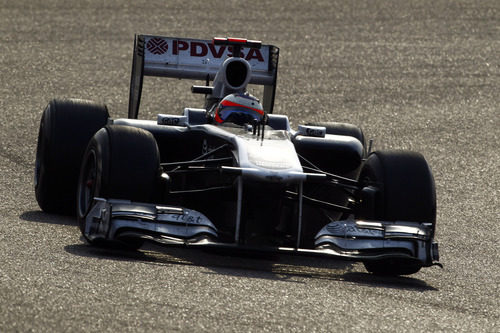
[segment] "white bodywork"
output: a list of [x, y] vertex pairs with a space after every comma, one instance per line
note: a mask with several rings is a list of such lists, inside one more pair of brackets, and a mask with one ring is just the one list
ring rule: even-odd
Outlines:
[[200, 125], [196, 127], [201, 128], [211, 134], [219, 137], [232, 143], [234, 147], [234, 153], [237, 159], [238, 166], [241, 170], [244, 177], [256, 178], [265, 181], [282, 182], [286, 183], [303, 181], [306, 177], [299, 160], [293, 144], [290, 140], [289, 134], [285, 131], [278, 131], [266, 128], [263, 141], [259, 135], [255, 135], [248, 129], [244, 127], [237, 127], [206, 125]]

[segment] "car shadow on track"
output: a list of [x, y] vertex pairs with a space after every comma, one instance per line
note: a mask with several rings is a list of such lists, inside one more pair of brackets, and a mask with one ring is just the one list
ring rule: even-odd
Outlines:
[[278, 254], [237, 254], [221, 251], [167, 247], [147, 243], [139, 251], [124, 251], [123, 249], [94, 247], [85, 243], [82, 238], [82, 244], [67, 245], [64, 250], [72, 254], [87, 257], [95, 257], [103, 259], [131, 261], [139, 261], [154, 265], [192, 265], [206, 268], [205, 274], [229, 275], [244, 278], [254, 278], [281, 281], [300, 284], [307, 283], [307, 279], [319, 279], [335, 281], [341, 281], [379, 288], [389, 288], [418, 291], [436, 291], [437, 289], [429, 285], [424, 281], [411, 277], [386, 277], [360, 272], [363, 268], [360, 264], [348, 261], [325, 258], [298, 256]]
[[[216, 274], [236, 276], [244, 278], [253, 278], [277, 280], [295, 283], [307, 283], [306, 279], [320, 279], [346, 282], [381, 288], [390, 288], [421, 291], [436, 291], [437, 289], [429, 285], [424, 281], [411, 277], [384, 277], [362, 272], [362, 265], [354, 262], [325, 258], [278, 254], [233, 253], [226, 250], [209, 250], [168, 247], [146, 243], [139, 251], [129, 251], [117, 248], [101, 248], [88, 245], [81, 237], [81, 243], [65, 246], [65, 250], [69, 253], [85, 257], [106, 258], [111, 260], [138, 261], [155, 265], [191, 265], [207, 268], [206, 274]], [[32, 222], [72, 226], [78, 226], [75, 217], [43, 213], [45, 212], [39, 211], [27, 211], [20, 215], [21, 219]]]

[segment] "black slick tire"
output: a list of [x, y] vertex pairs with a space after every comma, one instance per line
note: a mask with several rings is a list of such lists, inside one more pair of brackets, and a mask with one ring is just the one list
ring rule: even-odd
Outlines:
[[[423, 223], [432, 223], [434, 231], [436, 219], [436, 197], [434, 180], [430, 168], [422, 155], [416, 152], [398, 151], [378, 151], [369, 155], [361, 170], [360, 181], [367, 186], [372, 185], [378, 189], [368, 208], [363, 206], [356, 215], [357, 219], [392, 221], [401, 221]], [[408, 275], [418, 272], [422, 266], [420, 262], [403, 259], [385, 259], [387, 260], [369, 261], [364, 263], [367, 270], [378, 275]]]
[[365, 139], [364, 134], [360, 127], [352, 124], [347, 123], [335, 122], [311, 122], [306, 125], [314, 126], [318, 126], [325, 127], [327, 134], [340, 135], [350, 136], [356, 138], [362, 143], [363, 147], [365, 147]]
[[109, 115], [105, 105], [83, 100], [73, 99], [60, 100], [54, 99], [48, 105], [44, 111], [41, 119], [39, 131], [36, 155], [34, 178], [35, 193], [38, 204], [43, 211], [50, 213], [74, 215], [76, 204], [75, 198], [78, 176], [82, 157], [88, 142], [95, 132], [107, 124]]
[[[93, 241], [85, 237], [86, 219], [88, 213], [91, 208], [93, 197], [100, 197], [106, 199], [121, 199], [149, 203], [154, 202], [157, 197], [158, 182], [160, 174], [160, 163], [158, 147], [153, 135], [146, 130], [129, 126], [115, 125], [108, 125], [97, 132], [91, 139], [85, 152], [78, 182], [77, 199], [77, 216], [80, 229], [85, 238], [92, 244], [103, 245], [104, 241]], [[140, 247], [141, 242], [132, 240], [126, 244], [127, 249]]]

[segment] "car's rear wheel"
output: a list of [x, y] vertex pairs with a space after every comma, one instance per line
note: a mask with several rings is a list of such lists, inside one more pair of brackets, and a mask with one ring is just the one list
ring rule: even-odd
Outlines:
[[[401, 151], [378, 151], [369, 155], [361, 170], [360, 181], [367, 186], [372, 186], [377, 191], [370, 199], [366, 198], [365, 202], [361, 204], [356, 214], [356, 219], [361, 219], [389, 221], [400, 221], [424, 223], [431, 223], [434, 229], [436, 218], [436, 200], [434, 180], [430, 169], [424, 157], [420, 153]], [[421, 262], [405, 259], [389, 259], [365, 262], [365, 266], [368, 271], [379, 275], [408, 275], [418, 272], [422, 266]]]
[[[311, 162], [314, 167], [323, 171], [349, 178], [354, 179], [359, 175], [360, 167], [365, 156], [365, 140], [364, 135], [361, 129], [355, 125], [346, 123], [332, 122], [313, 122], [306, 124], [310, 126], [321, 126], [326, 128], [326, 133], [329, 134], [343, 137], [321, 139], [312, 137], [304, 137], [298, 136], [294, 141], [295, 147], [298, 154], [308, 162], [303, 161], [303, 165], [311, 167]], [[334, 211], [325, 211], [314, 206], [310, 207], [305, 205], [303, 214], [304, 218], [303, 234], [301, 244], [312, 247], [314, 237], [321, 228], [332, 219], [337, 219], [342, 217], [342, 213]], [[334, 203], [341, 205], [348, 205], [349, 194], [344, 190], [330, 184], [310, 183], [304, 185], [304, 194], [312, 198], [327, 202]]]
[[37, 147], [34, 175], [35, 195], [41, 209], [46, 212], [60, 214], [74, 214], [76, 205], [75, 196], [79, 171], [83, 154], [92, 135], [107, 123], [109, 116], [106, 106], [88, 101], [73, 99], [61, 100], [55, 99], [50, 102], [43, 113], [40, 124]]
[[[108, 125], [96, 133], [91, 139], [84, 155], [78, 183], [77, 198], [77, 213], [79, 226], [85, 238], [91, 243], [101, 245], [105, 243], [101, 240], [90, 240], [85, 236], [86, 218], [95, 197], [110, 199], [123, 199], [138, 202], [154, 202], [157, 196], [158, 181], [160, 174], [160, 161], [157, 143], [151, 133], [142, 129], [128, 126]], [[130, 239], [124, 245], [130, 248], [137, 248], [143, 243], [139, 240]]]
[[350, 136], [356, 138], [362, 143], [363, 147], [365, 146], [365, 139], [364, 134], [361, 128], [355, 125], [347, 123], [335, 122], [312, 122], [307, 124], [311, 126], [317, 126], [326, 127], [326, 134], [341, 135]]

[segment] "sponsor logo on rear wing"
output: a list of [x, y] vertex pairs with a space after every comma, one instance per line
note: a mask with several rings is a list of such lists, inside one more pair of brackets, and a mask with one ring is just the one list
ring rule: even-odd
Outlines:
[[[208, 74], [210, 79], [213, 79], [225, 59], [232, 56], [233, 48], [227, 45], [214, 45], [213, 40], [205, 40], [182, 38], [164, 37], [148, 35], [143, 35], [144, 41], [144, 75], [157, 76], [163, 76], [179, 78], [206, 79]], [[274, 84], [275, 75], [272, 60], [272, 53], [274, 46], [270, 45], [262, 45], [260, 49], [254, 48], [242, 47], [240, 53], [240, 57], [248, 61], [252, 70], [252, 79], [249, 83], [269, 85]]]
[[[137, 119], [139, 110], [144, 76], [159, 76], [184, 79], [207, 80], [213, 80], [225, 59], [232, 56], [233, 48], [230, 44], [236, 45], [241, 43], [240, 50], [240, 57], [248, 61], [252, 70], [250, 84], [264, 85], [262, 102], [264, 109], [271, 114], [273, 110], [276, 87], [279, 52], [279, 48], [272, 45], [261, 45], [260, 42], [231, 38], [221, 42], [221, 38], [217, 38], [215, 43], [211, 40], [206, 40], [146, 35], [136, 35], [134, 41], [134, 50], [133, 54], [128, 117], [132, 119]], [[257, 47], [248, 47], [255, 44]]]

